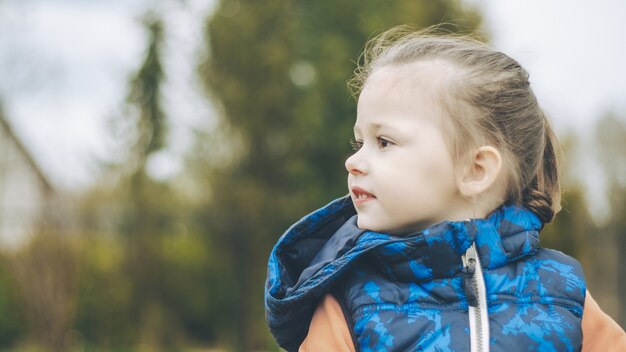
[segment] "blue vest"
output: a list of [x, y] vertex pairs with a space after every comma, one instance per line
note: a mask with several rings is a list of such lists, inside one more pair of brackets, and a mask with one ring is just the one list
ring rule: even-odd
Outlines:
[[[586, 290], [581, 266], [577, 261], [560, 252], [539, 247], [539, 232], [543, 225], [535, 214], [525, 208], [512, 205], [503, 205], [484, 219], [441, 222], [416, 233], [401, 237], [359, 229], [356, 225], [356, 213], [349, 197], [343, 197], [304, 217], [283, 234], [270, 255], [265, 293], [266, 316], [270, 329], [280, 346], [294, 352], [306, 337], [314, 309], [325, 294], [332, 293], [341, 304], [356, 347], [362, 351], [470, 351], [470, 342], [483, 343], [495, 351], [579, 351], [582, 345], [581, 321]], [[473, 249], [478, 267], [474, 267], [469, 254]]]

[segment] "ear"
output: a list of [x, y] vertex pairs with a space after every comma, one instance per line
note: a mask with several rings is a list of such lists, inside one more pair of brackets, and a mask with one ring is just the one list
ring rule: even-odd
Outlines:
[[502, 166], [502, 159], [498, 150], [491, 146], [481, 146], [474, 151], [466, 167], [459, 176], [458, 174], [457, 185], [461, 195], [467, 198], [473, 198], [489, 190], [496, 182], [501, 172]]

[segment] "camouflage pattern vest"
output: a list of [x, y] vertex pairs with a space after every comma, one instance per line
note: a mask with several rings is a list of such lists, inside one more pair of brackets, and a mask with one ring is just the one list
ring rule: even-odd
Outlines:
[[586, 290], [581, 266], [578, 262], [560, 252], [539, 247], [539, 232], [543, 225], [535, 214], [523, 207], [504, 204], [484, 219], [441, 222], [416, 233], [401, 237], [359, 229], [356, 225], [356, 214], [349, 197], [343, 197], [306, 216], [288, 229], [279, 240], [270, 255], [265, 294], [266, 316], [270, 329], [281, 347], [294, 352], [306, 336], [314, 309], [323, 295], [331, 292], [341, 304], [357, 350], [365, 351], [579, 351], [582, 345], [581, 321]]

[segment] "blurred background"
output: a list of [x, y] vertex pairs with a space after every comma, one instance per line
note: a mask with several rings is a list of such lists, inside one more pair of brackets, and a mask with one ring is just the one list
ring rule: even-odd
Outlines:
[[564, 146], [564, 209], [542, 234], [542, 244], [571, 254], [583, 263], [591, 293], [607, 313], [626, 327], [626, 266], [619, 263], [626, 259], [626, 63], [625, 21], [626, 3], [618, 1], [462, 0], [332, 0], [214, 0], [0, 0], [0, 349], [20, 351], [210, 351], [278, 351], [264, 321], [263, 290], [268, 252], [285, 229], [305, 214], [348, 192], [343, 162], [348, 155], [356, 104], [345, 87], [364, 44], [373, 35], [400, 23], [426, 26], [443, 22], [448, 30], [475, 33], [522, 63], [530, 72], [531, 82]]

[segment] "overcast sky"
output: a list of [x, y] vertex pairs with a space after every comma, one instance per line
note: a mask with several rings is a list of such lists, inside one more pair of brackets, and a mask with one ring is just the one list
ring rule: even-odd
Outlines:
[[128, 91], [128, 79], [142, 63], [148, 35], [140, 22], [150, 5], [153, 11], [166, 14], [167, 41], [164, 62], [168, 76], [164, 90], [165, 108], [173, 122], [168, 138], [177, 141], [155, 158], [149, 168], [155, 176], [166, 177], [181, 169], [179, 156], [187, 147], [189, 130], [212, 113], [207, 102], [200, 98], [192, 75], [202, 34], [202, 21], [210, 10], [212, 1], [198, 0], [174, 1], [117, 0], [87, 1], [83, 0], [0, 0], [0, 99], [6, 116], [16, 132], [53, 183], [62, 188], [81, 189], [90, 184], [98, 170], [95, 160], [107, 160], [113, 158], [111, 146], [113, 141], [107, 140], [107, 122], [122, 114], [121, 108]]
[[[96, 171], [94, 159], [107, 159], [110, 153], [103, 133], [107, 120], [118, 113], [126, 94], [129, 74], [140, 65], [147, 38], [140, 21], [148, 5], [165, 14], [169, 36], [166, 62], [169, 79], [165, 92], [168, 113], [172, 119], [173, 129], [169, 139], [178, 141], [154, 160], [151, 170], [156, 176], [166, 177], [181, 169], [177, 158], [188, 146], [183, 142], [190, 128], [204, 119], [211, 111], [193, 89], [192, 64], [200, 38], [202, 21], [211, 8], [213, 1], [81, 0], [0, 0], [0, 98], [9, 121], [52, 182], [63, 188], [79, 188], [89, 185]], [[465, 0], [483, 9], [486, 28], [492, 37], [492, 45], [518, 60], [530, 72], [532, 85], [539, 99], [554, 122], [557, 132], [573, 129], [582, 133], [589, 131], [598, 117], [610, 110], [626, 115], [626, 41], [621, 37], [626, 31], [626, 1], [584, 0]]]
[[526, 0], [520, 1], [491, 0], [487, 1], [476, 1], [485, 11], [487, 27], [493, 38], [492, 44], [518, 60], [531, 73], [531, 82], [541, 102], [549, 112], [558, 128], [573, 126], [585, 130], [592, 126], [598, 115], [608, 110], [624, 110], [626, 106], [626, 43], [622, 35], [626, 32], [626, 2], [618, 0], [587, 1], [583, 0]]

